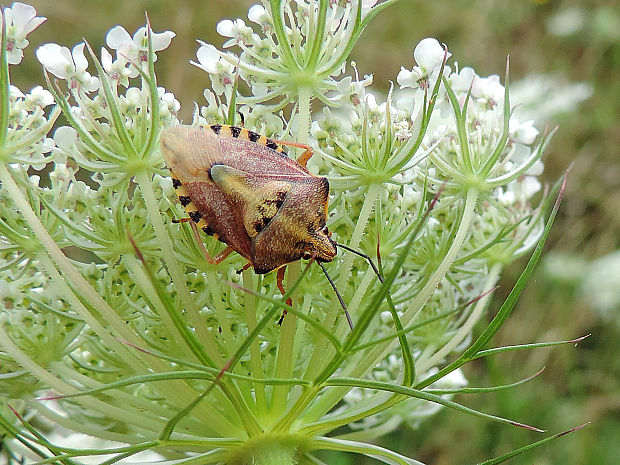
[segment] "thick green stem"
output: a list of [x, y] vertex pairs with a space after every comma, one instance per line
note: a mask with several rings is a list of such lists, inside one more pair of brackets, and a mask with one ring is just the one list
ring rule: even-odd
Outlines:
[[275, 442], [269, 441], [265, 441], [258, 447], [252, 450], [251, 457], [246, 457], [244, 464], [261, 465], [294, 465], [298, 463], [296, 456], [296, 450], [285, 445], [281, 441]]
[[[276, 377], [283, 378], [291, 378], [293, 367], [294, 343], [297, 324], [297, 317], [290, 313], [284, 318], [282, 327], [280, 343], [278, 347], [278, 352], [275, 370]], [[298, 142], [303, 144], [307, 143], [309, 135], [311, 95], [310, 89], [300, 87], [297, 108], [297, 133], [296, 137]], [[274, 388], [271, 406], [271, 415], [278, 417], [285, 410], [289, 393], [291, 389], [291, 386], [282, 385]], [[287, 269], [287, 286], [291, 286], [298, 280], [300, 273], [300, 261], [288, 264]], [[293, 305], [299, 305], [298, 292], [295, 292], [292, 297]]]

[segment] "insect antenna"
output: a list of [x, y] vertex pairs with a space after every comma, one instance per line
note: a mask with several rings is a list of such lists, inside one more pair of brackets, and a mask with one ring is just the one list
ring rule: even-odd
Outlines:
[[332, 287], [344, 311], [349, 325], [351, 330], [353, 330], [353, 323], [349, 313], [346, 305], [342, 297], [336, 287], [335, 284], [322, 263], [318, 261], [316, 263], [320, 266]]
[[349, 247], [340, 243], [333, 241], [337, 246], [342, 248], [359, 256], [367, 260], [381, 283], [383, 283], [383, 278], [381, 274], [373, 261], [370, 256], [362, 252]]

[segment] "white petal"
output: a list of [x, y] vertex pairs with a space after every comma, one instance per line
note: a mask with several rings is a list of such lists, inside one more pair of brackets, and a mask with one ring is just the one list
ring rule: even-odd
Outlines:
[[66, 152], [70, 152], [77, 141], [78, 137], [77, 131], [71, 127], [67, 126], [60, 126], [54, 133], [54, 140], [57, 146]]
[[91, 92], [97, 90], [99, 87], [99, 79], [96, 77], [91, 76], [88, 72], [84, 72], [81, 77], [83, 87], [86, 91], [90, 91]]
[[12, 22], [15, 27], [20, 30], [23, 30], [26, 24], [32, 19], [36, 16], [36, 12], [35, 8], [29, 5], [23, 3], [15, 2], [12, 6]]
[[417, 80], [418, 76], [413, 73], [414, 72], [408, 70], [401, 66], [401, 69], [397, 76], [397, 81], [401, 88], [405, 87], [414, 88], [418, 88]]
[[47, 19], [43, 17], [36, 17], [36, 11], [32, 6], [17, 2], [12, 5], [11, 14], [7, 14], [8, 23], [12, 23], [15, 29], [14, 33], [14, 37], [17, 42], [23, 41], [25, 37], [43, 22]]
[[119, 25], [111, 29], [106, 36], [106, 44], [111, 48], [115, 50], [121, 49], [124, 45], [131, 44], [132, 48], [136, 48], [133, 40], [129, 34], [123, 27]]
[[25, 98], [25, 96], [21, 90], [17, 87], [11, 84], [9, 88], [9, 96], [11, 99], [24, 98]]
[[157, 33], [151, 32], [152, 42], [152, 47], [153, 51], [160, 51], [166, 49], [170, 45], [171, 41], [176, 35], [173, 31], [165, 31], [161, 33]]
[[266, 12], [264, 7], [260, 4], [256, 4], [249, 8], [248, 13], [248, 19], [251, 21], [261, 25], [266, 21]]
[[522, 144], [517, 143], [514, 144], [510, 160], [516, 164], [519, 165], [525, 161], [531, 155], [531, 151], [530, 147]]
[[20, 63], [23, 57], [23, 52], [21, 48], [14, 47], [12, 50], [7, 53], [7, 57], [8, 63], [12, 65], [16, 65]]
[[525, 176], [522, 182], [522, 192], [526, 199], [530, 198], [541, 189], [541, 184], [537, 178], [532, 176]]
[[516, 130], [513, 135], [513, 139], [517, 142], [527, 145], [529, 145], [533, 143], [539, 133], [539, 131], [533, 126], [534, 120], [530, 120], [518, 126]]
[[[414, 54], [414, 58], [417, 64], [428, 71], [440, 66], [444, 60], [445, 51], [437, 40], [433, 38], [425, 38], [415, 47]], [[450, 55], [448, 52], [448, 58]]]
[[227, 19], [219, 22], [216, 27], [217, 32], [221, 35], [225, 37], [234, 37], [235, 35], [235, 29], [236, 29], [234, 24], [233, 21]]
[[459, 71], [458, 75], [454, 74], [450, 78], [452, 89], [456, 92], [461, 91], [465, 92], [468, 91], [476, 77], [476, 74], [473, 68], [468, 67], [464, 67]]
[[112, 68], [112, 56], [106, 48], [102, 47], [101, 52], [101, 63], [104, 69], [108, 72], [110, 72]]
[[132, 41], [134, 45], [137, 49], [147, 49], [148, 46], [147, 41], [147, 30], [145, 26], [141, 26], [133, 35]]
[[76, 70], [77, 73], [81, 73], [85, 71], [88, 66], [88, 61], [84, 54], [85, 43], [80, 43], [75, 46], [72, 51], [72, 55]]
[[220, 56], [216, 49], [213, 45], [209, 44], [204, 44], [198, 49], [197, 53], [197, 57], [199, 61], [200, 67], [206, 71], [214, 74], [219, 72], [218, 65], [220, 60]]
[[544, 164], [541, 160], [537, 160], [526, 172], [525, 174], [529, 176], [541, 176], [544, 171]]
[[66, 47], [62, 47], [58, 44], [50, 43], [39, 47], [36, 52], [37, 58], [47, 70], [59, 78], [66, 79], [74, 75], [75, 69], [70, 50]]
[[485, 78], [479, 78], [475, 79], [472, 89], [472, 96], [479, 98], [485, 98], [497, 102], [502, 101], [504, 96], [504, 87], [500, 82], [499, 75], [492, 75]]

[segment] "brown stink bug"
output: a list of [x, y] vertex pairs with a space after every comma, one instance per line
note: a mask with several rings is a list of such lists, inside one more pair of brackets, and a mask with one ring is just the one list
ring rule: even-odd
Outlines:
[[[284, 295], [283, 278], [286, 265], [296, 260], [314, 258], [322, 268], [345, 310], [350, 326], [353, 327], [345, 304], [322, 264], [333, 260], [337, 251], [337, 243], [331, 239], [331, 233], [326, 226], [329, 191], [328, 179], [310, 174], [305, 165], [313, 153], [309, 146], [274, 140], [240, 127], [216, 124], [209, 126], [193, 126], [179, 125], [163, 130], [161, 136], [161, 148], [180, 202], [197, 228], [229, 246], [215, 258], [205, 255], [210, 263], [219, 263], [234, 250], [248, 260], [246, 267], [252, 267], [256, 273], [263, 274], [278, 269], [277, 286]], [[304, 152], [296, 161], [286, 156], [282, 144], [305, 148]], [[376, 267], [366, 254], [341, 246], [367, 259], [376, 272]]]

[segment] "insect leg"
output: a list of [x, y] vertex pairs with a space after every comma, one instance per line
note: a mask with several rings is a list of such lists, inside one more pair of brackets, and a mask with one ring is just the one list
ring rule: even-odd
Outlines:
[[206, 249], [201, 239], [195, 222], [190, 218], [183, 218], [179, 220], [172, 220], [176, 223], [189, 222], [192, 230], [194, 234], [196, 240], [203, 253], [205, 260], [209, 263], [213, 265], [219, 264], [223, 260], [235, 250], [230, 247], [228, 247], [216, 256], [212, 258]]
[[[283, 284], [284, 277], [285, 275], [286, 265], [281, 267], [277, 271], [277, 277], [276, 279], [278, 288], [283, 295], [286, 294]], [[277, 324], [281, 325], [285, 316], [288, 311], [284, 310]], [[286, 303], [288, 306], [292, 306], [292, 299], [287, 297]]]
[[305, 168], [308, 161], [313, 155], [313, 149], [309, 145], [303, 144], [288, 141], [276, 140], [272, 140], [281, 145], [296, 147], [305, 149], [301, 156], [297, 159], [297, 163]]

